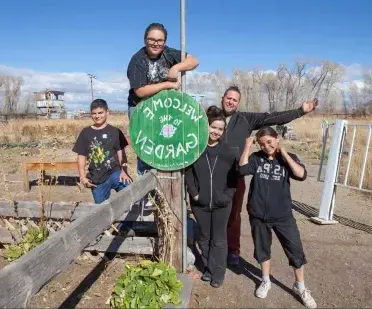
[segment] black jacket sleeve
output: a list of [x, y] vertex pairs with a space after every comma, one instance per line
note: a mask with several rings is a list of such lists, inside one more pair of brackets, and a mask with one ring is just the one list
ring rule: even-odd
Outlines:
[[191, 197], [193, 198], [198, 195], [198, 190], [197, 185], [196, 185], [192, 166], [188, 166], [190, 167], [186, 168], [185, 175], [185, 181], [187, 190]]
[[285, 124], [300, 117], [304, 115], [304, 112], [301, 106], [300, 108], [293, 110], [279, 112], [267, 113], [255, 113], [243, 112], [241, 113], [250, 124], [252, 124], [253, 130], [257, 130], [267, 126], [278, 125]]
[[250, 175], [254, 175], [257, 169], [257, 159], [255, 153], [251, 154], [248, 160], [248, 163], [239, 167], [239, 174], [243, 176]]
[[132, 89], [137, 89], [147, 85], [149, 82], [147, 76], [147, 69], [138, 57], [138, 55], [134, 55], [131, 60], [128, 66], [127, 71], [127, 76], [129, 80], [131, 90]]
[[304, 164], [300, 162], [299, 158], [294, 154], [292, 153], [288, 153], [289, 155], [293, 160], [304, 168], [304, 173], [303, 177], [299, 177], [295, 176], [289, 166], [288, 165], [289, 175], [292, 179], [300, 181], [304, 181], [307, 177], [307, 172], [306, 168]]
[[239, 160], [238, 156], [238, 152], [236, 147], [230, 147], [231, 155], [231, 166], [227, 176], [227, 187], [225, 191], [225, 193], [231, 197], [231, 199], [234, 195], [236, 190], [237, 183], [238, 167], [238, 160]]

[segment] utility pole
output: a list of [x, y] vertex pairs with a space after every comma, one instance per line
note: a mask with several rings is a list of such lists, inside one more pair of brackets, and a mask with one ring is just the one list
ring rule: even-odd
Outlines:
[[91, 89], [91, 93], [92, 101], [94, 100], [93, 87], [92, 79], [96, 79], [96, 76], [92, 74], [88, 73], [87, 74], [90, 79]]

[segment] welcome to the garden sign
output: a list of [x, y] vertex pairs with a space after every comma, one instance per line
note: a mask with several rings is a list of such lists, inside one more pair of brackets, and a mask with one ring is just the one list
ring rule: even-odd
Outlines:
[[167, 171], [176, 170], [187, 167], [196, 161], [205, 149], [207, 145], [208, 135], [208, 120], [203, 107], [190, 96], [181, 92], [174, 90], [165, 90], [139, 103], [134, 111], [131, 115], [129, 131], [131, 142], [138, 157], [151, 166], [157, 169]]

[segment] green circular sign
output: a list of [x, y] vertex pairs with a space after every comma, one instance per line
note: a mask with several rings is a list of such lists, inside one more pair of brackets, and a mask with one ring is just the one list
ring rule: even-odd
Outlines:
[[208, 120], [203, 107], [190, 96], [184, 93], [174, 90], [163, 90], [157, 94], [139, 103], [131, 115], [130, 119], [129, 132], [132, 146], [139, 158], [151, 166], [157, 169], [167, 171], [177, 170], [189, 166], [197, 160], [206, 148], [208, 139]]

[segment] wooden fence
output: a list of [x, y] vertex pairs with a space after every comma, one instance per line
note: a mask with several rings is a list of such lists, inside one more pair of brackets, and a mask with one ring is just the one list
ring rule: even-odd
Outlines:
[[[118, 193], [111, 200], [99, 205], [72, 205], [68, 203], [56, 203], [46, 207], [46, 216], [61, 219], [75, 220], [69, 225], [52, 235], [44, 242], [17, 260], [11, 263], [0, 270], [0, 308], [15, 308], [26, 307], [31, 296], [36, 293], [48, 282], [58, 274], [67, 268], [81, 253], [84, 249], [89, 248], [98, 235], [109, 228], [113, 222], [124, 219], [130, 210], [132, 205], [142, 197], [155, 188], [166, 193], [166, 197], [175, 216], [175, 248], [174, 260], [168, 262], [173, 265], [179, 270], [181, 265], [178, 260], [182, 257], [182, 245], [182, 232], [179, 227], [179, 221], [181, 209], [173, 209], [181, 204], [171, 202], [179, 199], [181, 192], [175, 192], [173, 182], [176, 177], [167, 173], [162, 177], [160, 172], [150, 171]], [[37, 217], [38, 210], [32, 202], [20, 202], [16, 203], [0, 202], [0, 210], [2, 215], [12, 215], [16, 217]], [[119, 248], [123, 244], [114, 237], [107, 237], [100, 245], [108, 251], [116, 251], [109, 248]], [[140, 239], [137, 243], [138, 247], [147, 246], [146, 241]]]

